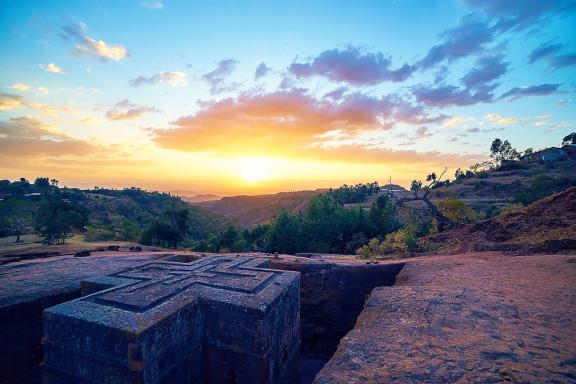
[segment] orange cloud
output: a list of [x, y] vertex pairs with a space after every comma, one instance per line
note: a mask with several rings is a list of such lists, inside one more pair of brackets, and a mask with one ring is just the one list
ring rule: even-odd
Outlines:
[[[380, 98], [358, 93], [347, 96], [338, 102], [315, 99], [302, 90], [294, 89], [266, 94], [245, 94], [235, 99], [228, 99], [203, 105], [204, 109], [194, 115], [182, 117], [172, 123], [173, 129], [153, 129], [154, 141], [161, 147], [182, 151], [214, 154], [220, 156], [261, 156], [299, 158], [335, 162], [347, 161], [353, 163], [408, 163], [455, 164], [462, 166], [470, 161], [470, 156], [454, 155], [444, 155], [436, 152], [420, 153], [412, 151], [400, 151], [382, 148], [385, 143], [385, 133], [398, 121], [412, 122], [430, 119], [422, 110], [385, 97]], [[417, 130], [418, 137], [428, 137], [433, 134], [424, 126]]]
[[66, 134], [57, 127], [49, 124], [44, 123], [34, 117], [26, 116], [27, 117], [12, 118], [8, 121], [0, 121], [0, 157], [6, 157], [6, 156], [27, 158], [32, 156], [47, 155], [57, 156], [80, 155], [94, 152], [96, 147], [86, 142], [75, 139]]
[[348, 132], [366, 129], [383, 128], [390, 127], [380, 121], [391, 116], [393, 104], [387, 100], [363, 95], [354, 95], [337, 104], [319, 101], [299, 90], [289, 90], [267, 94], [243, 95], [236, 99], [228, 99], [218, 102], [206, 104], [206, 108], [192, 116], [185, 116], [173, 122], [174, 129], [166, 130], [155, 130], [155, 141], [163, 147], [185, 151], [198, 152], [212, 151], [227, 154], [262, 153], [277, 154], [290, 154], [315, 141], [314, 136], [330, 131], [340, 129]]

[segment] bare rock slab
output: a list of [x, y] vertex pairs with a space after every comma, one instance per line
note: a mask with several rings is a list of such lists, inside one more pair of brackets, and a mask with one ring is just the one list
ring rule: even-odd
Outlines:
[[408, 261], [399, 275], [396, 286], [375, 288], [369, 297], [354, 329], [341, 340], [336, 353], [315, 378], [314, 384], [415, 383], [576, 383], [576, 256], [564, 255], [536, 255], [517, 257], [492, 253], [475, 253], [455, 256], [421, 258]]
[[44, 357], [42, 373], [44, 383], [295, 383], [299, 378], [298, 362], [300, 341], [299, 272], [268, 269], [269, 261], [264, 259], [215, 256], [188, 263], [155, 261], [99, 278], [88, 279], [82, 283], [82, 290], [87, 296], [44, 310]]

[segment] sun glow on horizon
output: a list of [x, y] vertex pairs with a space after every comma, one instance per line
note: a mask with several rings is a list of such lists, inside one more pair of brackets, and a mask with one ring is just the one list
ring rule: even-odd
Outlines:
[[234, 160], [237, 175], [246, 182], [253, 184], [269, 179], [273, 176], [275, 168], [273, 160], [268, 158], [238, 158]]

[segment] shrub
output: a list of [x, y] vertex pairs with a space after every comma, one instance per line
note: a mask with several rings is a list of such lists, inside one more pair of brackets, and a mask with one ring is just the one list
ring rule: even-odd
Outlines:
[[376, 238], [374, 238], [369, 241], [369, 243], [359, 248], [356, 252], [358, 256], [365, 259], [372, 258], [380, 254], [380, 241]]
[[387, 235], [380, 245], [380, 251], [382, 254], [399, 253], [404, 253], [416, 251], [418, 248], [418, 240], [416, 236], [415, 227], [409, 226]]
[[95, 226], [88, 226], [87, 231], [85, 237], [85, 241], [92, 242], [117, 240], [117, 236], [113, 227], [109, 225], [99, 227]]
[[437, 204], [438, 209], [448, 218], [454, 222], [464, 224], [473, 222], [478, 219], [473, 210], [468, 207], [464, 202], [458, 199], [454, 198], [450, 198], [439, 201]]
[[501, 211], [502, 214], [507, 213], [516, 212], [521, 210], [525, 207], [520, 203], [513, 203], [515, 204], [510, 204], [502, 208]]

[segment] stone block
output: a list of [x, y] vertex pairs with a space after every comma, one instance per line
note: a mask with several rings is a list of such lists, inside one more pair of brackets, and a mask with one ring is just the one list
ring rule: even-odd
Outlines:
[[121, 271], [108, 276], [89, 279], [82, 282], [82, 290], [87, 296], [44, 310], [44, 358], [42, 369], [43, 383], [293, 383], [298, 381], [298, 364], [300, 340], [299, 273], [268, 269], [270, 262], [264, 259], [215, 256], [188, 263], [156, 261]]

